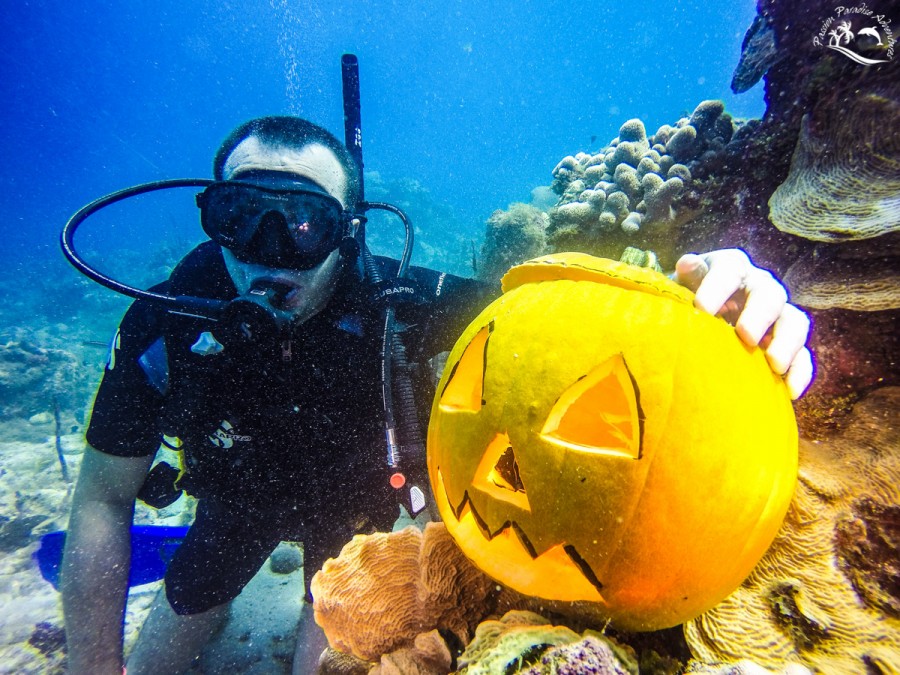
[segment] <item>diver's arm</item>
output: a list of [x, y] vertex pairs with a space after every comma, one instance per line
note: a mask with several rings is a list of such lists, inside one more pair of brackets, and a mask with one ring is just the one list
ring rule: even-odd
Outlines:
[[85, 453], [74, 495], [61, 572], [61, 588], [67, 639], [69, 672], [75, 675], [81, 673], [121, 675], [123, 666], [123, 619], [127, 592], [130, 561], [130, 532], [135, 498], [146, 477], [153, 456], [132, 458], [107, 455], [88, 446]]

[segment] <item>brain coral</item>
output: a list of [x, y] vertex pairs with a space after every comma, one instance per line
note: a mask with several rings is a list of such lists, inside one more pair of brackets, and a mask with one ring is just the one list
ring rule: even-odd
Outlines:
[[844, 98], [820, 102], [812, 112], [805, 115], [787, 179], [776, 190], [769, 201], [770, 219], [780, 231], [817, 241], [834, 242], [875, 237], [900, 229], [900, 133], [900, 85], [896, 81], [891, 85], [884, 85], [877, 91], [850, 93]]
[[332, 647], [368, 661], [378, 660], [381, 655], [405, 647], [413, 647], [416, 636], [436, 628], [450, 631], [463, 643], [467, 642], [488, 605], [487, 598], [495, 589], [495, 584], [469, 562], [455, 544], [441, 524], [429, 523], [423, 533], [411, 526], [399, 532], [355, 536], [343, 549], [339, 557], [327, 561], [311, 582], [316, 622], [323, 628]]
[[817, 444], [806, 442], [801, 446], [800, 484], [780, 535], [744, 585], [714, 609], [685, 625], [685, 634], [693, 655], [704, 662], [734, 662], [747, 657], [768, 668], [781, 669], [799, 663], [822, 673], [900, 673], [900, 493], [900, 388], [885, 387], [872, 393], [855, 407], [852, 422], [841, 435]]
[[[693, 215], [684, 209], [677, 209], [678, 199], [692, 182], [692, 170], [723, 149], [733, 135], [734, 126], [721, 101], [703, 101], [689, 117], [681, 118], [674, 126], [664, 125], [649, 137], [642, 121], [638, 119], [627, 120], [620, 128], [619, 135], [604, 148], [593, 154], [583, 152], [563, 158], [553, 171], [553, 190], [561, 197], [549, 215], [548, 239], [552, 250], [579, 250], [614, 258], [628, 245], [665, 250], [663, 258], [672, 257], [670, 228]], [[673, 265], [674, 259], [664, 261]]]

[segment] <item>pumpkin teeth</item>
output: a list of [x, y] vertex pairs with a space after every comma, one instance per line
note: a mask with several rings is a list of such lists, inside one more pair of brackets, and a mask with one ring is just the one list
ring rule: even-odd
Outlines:
[[[557, 577], [561, 570], [570, 569], [577, 571], [594, 591], [589, 591], [582, 585], [580, 593], [571, 596], [570, 600], [587, 599], [595, 601], [602, 601], [600, 590], [604, 587], [587, 562], [578, 552], [573, 544], [558, 544], [540, 554], [522, 528], [515, 522], [507, 520], [495, 531], [491, 531], [486, 522], [478, 512], [466, 490], [458, 506], [454, 506], [449, 499], [441, 470], [437, 469], [437, 489], [441, 490], [438, 501], [444, 503], [451, 513], [441, 512], [446, 522], [450, 523], [450, 515], [456, 518], [456, 524], [471, 533], [478, 532], [489, 543], [496, 540], [495, 545], [499, 547], [490, 555], [499, 556], [505, 561], [504, 551], [516, 558], [517, 552], [527, 554], [537, 567], [532, 569], [532, 573]], [[458, 540], [459, 544], [470, 557], [477, 552]], [[510, 540], [513, 534], [519, 545], [510, 549]], [[514, 564], [525, 564], [523, 560]]]
[[577, 551], [573, 545], [567, 543], [563, 549], [575, 565], [589, 582], [596, 588], [598, 592], [602, 592], [603, 585], [589, 564]]

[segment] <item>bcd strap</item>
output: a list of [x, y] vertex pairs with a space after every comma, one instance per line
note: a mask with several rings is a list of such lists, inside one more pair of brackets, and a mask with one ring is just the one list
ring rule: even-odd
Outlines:
[[376, 302], [394, 305], [404, 303], [421, 303], [422, 297], [418, 286], [412, 279], [388, 279], [373, 284], [372, 295], [372, 299]]

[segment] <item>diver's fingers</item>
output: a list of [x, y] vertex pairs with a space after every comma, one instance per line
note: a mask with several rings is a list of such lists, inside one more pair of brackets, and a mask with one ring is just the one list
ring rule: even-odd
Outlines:
[[702, 256], [694, 253], [690, 253], [682, 256], [676, 263], [673, 280], [692, 291], [696, 292], [703, 279], [709, 271], [709, 267]]
[[811, 353], [808, 348], [803, 347], [794, 359], [785, 377], [785, 381], [792, 399], [795, 400], [802, 396], [812, 381], [814, 374], [814, 367]]
[[[743, 342], [749, 346], [757, 345], [769, 329], [780, 320], [787, 305], [787, 293], [783, 285], [768, 271], [753, 266], [744, 281], [746, 292], [746, 302], [739, 315], [735, 326], [736, 331]], [[788, 313], [793, 323], [795, 318], [793, 313]], [[805, 336], [797, 348], [802, 347], [805, 342]]]
[[694, 305], [700, 309], [712, 315], [718, 314], [725, 304], [734, 293], [743, 287], [746, 279], [750, 272], [754, 268], [748, 256], [742, 251], [738, 249], [726, 249], [708, 253], [702, 257], [707, 266], [709, 271], [703, 278], [696, 291]]
[[809, 317], [804, 312], [793, 305], [786, 303], [772, 330], [772, 339], [766, 347], [766, 357], [773, 371], [783, 376], [793, 365], [796, 358], [805, 347], [810, 327]]

